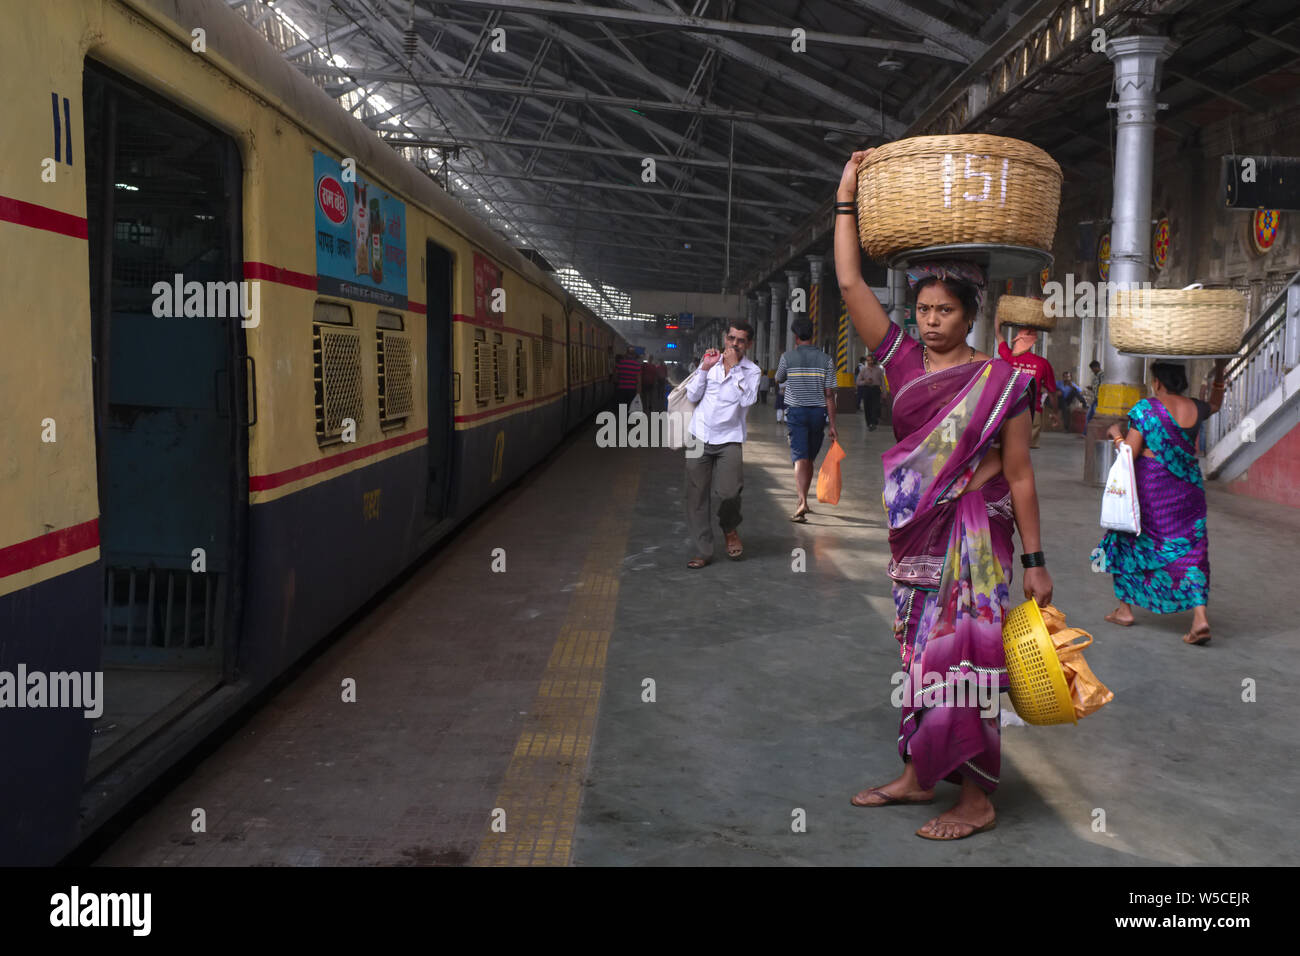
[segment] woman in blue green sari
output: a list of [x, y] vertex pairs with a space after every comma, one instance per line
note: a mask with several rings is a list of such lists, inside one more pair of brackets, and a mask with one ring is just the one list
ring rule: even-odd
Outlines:
[[1210, 402], [1184, 397], [1188, 382], [1182, 364], [1159, 362], [1152, 365], [1151, 397], [1137, 402], [1129, 411], [1127, 432], [1114, 423], [1107, 434], [1117, 445], [1123, 441], [1132, 449], [1140, 517], [1140, 535], [1111, 531], [1100, 542], [1119, 606], [1104, 618], [1123, 627], [1134, 624], [1133, 603], [1159, 614], [1193, 610], [1192, 629], [1182, 638], [1187, 644], [1204, 645], [1212, 638], [1207, 614], [1209, 575], [1206, 496], [1195, 448], [1196, 435], [1203, 421], [1221, 407], [1224, 361], [1219, 362]]

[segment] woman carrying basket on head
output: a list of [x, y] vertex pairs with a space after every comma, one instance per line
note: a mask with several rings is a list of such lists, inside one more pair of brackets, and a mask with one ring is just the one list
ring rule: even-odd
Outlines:
[[1113, 423], [1107, 434], [1117, 445], [1123, 441], [1132, 448], [1141, 528], [1141, 535], [1111, 531], [1100, 542], [1119, 606], [1104, 619], [1124, 627], [1134, 624], [1133, 603], [1160, 614], [1193, 610], [1192, 628], [1182, 639], [1193, 646], [1207, 644], [1211, 637], [1207, 613], [1209, 574], [1206, 497], [1195, 448], [1196, 435], [1203, 421], [1220, 408], [1223, 396], [1225, 359], [1216, 364], [1210, 402], [1185, 397], [1188, 383], [1183, 365], [1161, 361], [1150, 365], [1152, 397], [1137, 402], [1128, 412], [1128, 432]]
[[[1014, 528], [1018, 526], [1025, 551], [1025, 595], [1048, 605], [1053, 587], [1040, 550], [1039, 513], [1029, 449], [1032, 376], [965, 344], [982, 300], [985, 278], [978, 266], [963, 262], [923, 263], [909, 270], [921, 343], [892, 323], [862, 277], [855, 211], [858, 166], [871, 150], [852, 154], [838, 188], [834, 248], [839, 285], [854, 327], [885, 370], [894, 394], [893, 425], [897, 444], [883, 455], [885, 477], [884, 501], [889, 527], [895, 622], [906, 680], [898, 745], [904, 772], [892, 782], [857, 793], [852, 802], [861, 807], [930, 802], [939, 779], [961, 784], [958, 803], [916, 832], [918, 836], [939, 840], [960, 839], [993, 827], [996, 815], [988, 796], [997, 787], [1000, 770], [1000, 728], [996, 712], [986, 716], [977, 699], [1008, 688], [1001, 625], [1010, 601]], [[955, 684], [979, 681], [986, 693], [958, 692]], [[932, 695], [932, 674], [946, 686]]]

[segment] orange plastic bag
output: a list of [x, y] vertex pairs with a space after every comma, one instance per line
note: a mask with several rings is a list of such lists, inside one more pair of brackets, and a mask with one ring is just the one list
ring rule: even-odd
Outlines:
[[817, 488], [817, 500], [822, 503], [837, 504], [840, 498], [842, 483], [840, 461], [846, 456], [837, 440], [833, 442], [826, 455], [818, 475]]
[[[1084, 659], [1082, 651], [1092, 643], [1092, 636], [1081, 629], [1067, 627], [1064, 614], [1051, 605], [1039, 609], [1057, 652], [1071, 697], [1076, 717], [1081, 718], [1095, 712], [1114, 698], [1114, 694], [1100, 682]], [[1087, 639], [1076, 643], [1080, 637]]]

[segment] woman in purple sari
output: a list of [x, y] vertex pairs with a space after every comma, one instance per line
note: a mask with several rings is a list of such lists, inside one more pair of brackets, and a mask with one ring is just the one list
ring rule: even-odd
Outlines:
[[957, 804], [916, 831], [918, 836], [939, 840], [959, 839], [993, 828], [996, 818], [989, 796], [997, 786], [1000, 770], [1000, 738], [997, 699], [1007, 682], [1001, 632], [1012, 578], [1013, 532], [1018, 525], [1025, 552], [1024, 595], [1049, 604], [1053, 586], [1040, 550], [1038, 505], [1029, 453], [1032, 376], [965, 344], [981, 302], [984, 277], [976, 265], [958, 262], [925, 263], [909, 271], [921, 341], [917, 342], [892, 323], [862, 278], [855, 211], [858, 165], [871, 151], [855, 152], [845, 168], [838, 191], [834, 247], [839, 286], [856, 330], [884, 367], [894, 398], [893, 427], [898, 443], [883, 456], [885, 479], [883, 501], [889, 522], [896, 637], [900, 645], [903, 675], [898, 750], [905, 766], [896, 780], [858, 792], [852, 803], [866, 807], [931, 802], [940, 779], [961, 785]]
[[1204, 645], [1212, 638], [1207, 613], [1210, 568], [1208, 559], [1207, 506], [1202, 476], [1196, 456], [1195, 439], [1202, 423], [1220, 407], [1224, 390], [1223, 375], [1226, 360], [1218, 362], [1210, 402], [1184, 397], [1188, 383], [1183, 365], [1162, 361], [1151, 365], [1152, 397], [1137, 402], [1128, 412], [1128, 432], [1113, 423], [1107, 433], [1117, 444], [1122, 441], [1132, 448], [1140, 516], [1140, 535], [1110, 531], [1101, 543], [1119, 606], [1104, 618], [1123, 627], [1134, 624], [1133, 603], [1160, 614], [1193, 610], [1192, 628], [1182, 639], [1189, 644]]

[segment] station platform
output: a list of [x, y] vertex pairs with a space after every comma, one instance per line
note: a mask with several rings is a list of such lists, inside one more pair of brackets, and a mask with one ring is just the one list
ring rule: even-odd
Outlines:
[[[956, 787], [941, 783], [935, 805], [859, 810], [849, 796], [899, 772], [890, 676], [898, 667], [878, 457], [893, 441], [887, 425], [868, 433], [860, 415], [840, 415], [845, 490], [839, 506], [816, 505], [806, 525], [792, 524], [793, 482], [784, 433], [769, 404], [752, 409], [745, 462], [743, 561], [727, 561], [719, 532], [715, 563], [689, 571], [681, 451], [597, 448], [593, 424], [482, 513], [321, 654], [102, 854], [100, 865], [1004, 865], [1271, 865], [1300, 863], [1294, 794], [1300, 790], [1293, 735], [1300, 709], [1290, 676], [1300, 671], [1300, 623], [1287, 610], [1295, 583], [1300, 511], [1210, 489], [1211, 645], [1183, 645], [1191, 613], [1160, 617], [1138, 609], [1136, 626], [1124, 630], [1101, 620], [1115, 606], [1109, 576], [1091, 571], [1090, 553], [1099, 540], [1099, 491], [1082, 483], [1083, 442], [1073, 434], [1045, 433], [1034, 457], [1054, 603], [1095, 639], [1086, 659], [1116, 699], [1075, 727], [1005, 726], [997, 830], [947, 845], [918, 839], [913, 831], [955, 801]], [[191, 831], [196, 807], [206, 811], [206, 832]], [[356, 702], [342, 701], [344, 679], [356, 680]], [[806, 571], [792, 570], [795, 548], [806, 550]], [[493, 571], [494, 549], [504, 549], [505, 570]], [[798, 810], [806, 815], [806, 833], [791, 829]], [[1247, 678], [1255, 682], [1255, 702], [1242, 700]]]

